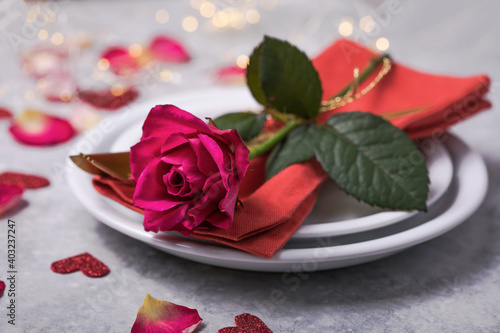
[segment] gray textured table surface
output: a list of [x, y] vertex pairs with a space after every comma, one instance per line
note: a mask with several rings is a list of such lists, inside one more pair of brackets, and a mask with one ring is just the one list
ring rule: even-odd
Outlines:
[[[17, 316], [15, 328], [7, 324], [7, 297], [0, 298], [0, 332], [128, 332], [134, 322], [136, 313], [146, 294], [197, 309], [204, 320], [199, 332], [215, 332], [220, 328], [232, 325], [234, 316], [246, 312], [256, 314], [275, 332], [500, 332], [500, 191], [498, 186], [500, 182], [500, 114], [495, 106], [490, 110], [478, 115], [453, 130], [485, 158], [490, 177], [490, 184], [486, 200], [475, 214], [460, 226], [440, 237], [383, 260], [353, 267], [303, 275], [296, 289], [283, 282], [281, 274], [252, 273], [218, 268], [183, 260], [158, 251], [113, 230], [95, 220], [73, 196], [57, 170], [64, 161], [71, 143], [51, 148], [33, 148], [17, 144], [6, 133], [7, 123], [0, 122], [0, 168], [43, 174], [52, 180], [50, 188], [25, 193], [28, 206], [10, 217], [17, 222], [18, 242]], [[209, 75], [217, 68], [230, 63], [240, 54], [249, 54], [264, 33], [291, 40], [312, 56], [338, 37], [337, 27], [343, 17], [351, 17], [356, 21], [365, 15], [382, 13], [391, 1], [328, 1], [279, 1], [272, 11], [261, 10], [260, 23], [237, 30], [211, 31], [206, 26], [207, 21], [186, 2], [61, 1], [52, 6], [59, 19], [43, 28], [65, 34], [83, 30], [91, 32], [98, 42], [114, 41], [128, 43], [145, 41], [156, 33], [163, 32], [175, 36], [186, 44], [194, 59], [189, 65], [171, 66], [183, 79], [177, 84], [160, 84], [153, 89], [144, 90], [141, 99], [173, 94], [214, 84]], [[390, 40], [390, 54], [400, 62], [430, 72], [458, 75], [486, 73], [492, 77], [491, 102], [499, 106], [500, 49], [499, 24], [500, 3], [492, 1], [418, 1], [400, 0], [397, 12], [379, 19], [377, 29], [371, 36], [361, 38], [371, 44], [380, 36]], [[28, 103], [24, 100], [25, 90], [34, 90], [34, 80], [22, 75], [18, 53], [6, 39], [7, 34], [22, 35], [26, 15], [35, 5], [5, 0], [0, 2], [0, 20], [3, 40], [0, 49], [0, 105], [9, 107], [18, 112], [28, 104], [64, 114], [68, 105], [52, 106], [38, 99]], [[106, 278], [90, 279], [81, 274], [57, 275], [50, 270], [50, 262], [86, 251], [103, 260], [112, 270]], [[7, 217], [0, 219], [0, 281], [5, 279], [7, 267], [6, 251]], [[188, 15], [197, 16], [201, 26], [191, 34], [182, 30], [181, 20]], [[170, 20], [163, 26], [154, 21], [154, 13], [162, 7], [170, 12]], [[277, 290], [283, 294], [283, 301], [274, 304], [270, 301]], [[215, 4], [221, 8], [229, 3], [242, 6], [243, 1], [220, 1]], [[19, 46], [28, 47], [34, 43], [34, 38], [26, 37]]]

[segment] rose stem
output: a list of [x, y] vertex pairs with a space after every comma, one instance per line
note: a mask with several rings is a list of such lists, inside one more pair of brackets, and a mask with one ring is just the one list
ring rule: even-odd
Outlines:
[[291, 119], [288, 123], [275, 134], [270, 138], [257, 146], [250, 149], [250, 153], [249, 158], [250, 160], [263, 154], [267, 152], [284, 139], [289, 132], [299, 125], [299, 121], [295, 119]]

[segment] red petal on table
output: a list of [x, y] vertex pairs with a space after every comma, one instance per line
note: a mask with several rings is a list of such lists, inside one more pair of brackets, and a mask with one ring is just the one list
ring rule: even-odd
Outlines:
[[118, 75], [129, 75], [133, 73], [140, 67], [138, 63], [137, 58], [131, 56], [128, 49], [119, 46], [115, 46], [107, 49], [102, 53], [101, 58], [106, 59], [109, 63], [109, 69], [114, 73]]
[[180, 43], [173, 39], [168, 37], [162, 36], [158, 36], [152, 40], [149, 46], [149, 50], [153, 57], [158, 60], [168, 62], [188, 62], [191, 58], [185, 49]]
[[4, 172], [0, 174], [0, 184], [9, 185], [15, 185], [24, 189], [36, 189], [46, 187], [50, 185], [50, 181], [46, 178], [41, 176], [34, 175], [15, 172]]
[[239, 66], [230, 66], [222, 68], [217, 72], [217, 79], [222, 82], [225, 83], [231, 83], [229, 84], [238, 83], [244, 83], [246, 78], [246, 69], [238, 67]]
[[23, 190], [20, 186], [0, 184], [0, 216], [9, 210], [14, 207], [21, 201], [22, 197]]
[[56, 273], [65, 274], [80, 271], [85, 275], [89, 277], [101, 277], [107, 275], [110, 271], [108, 267], [102, 262], [86, 252], [84, 253], [57, 261], [51, 264], [51, 270]]
[[110, 110], [115, 110], [120, 108], [134, 101], [139, 96], [139, 92], [134, 87], [130, 87], [124, 89], [117, 92], [112, 89], [108, 89], [99, 91], [90, 90], [80, 91], [78, 93], [79, 98], [83, 101], [97, 108], [105, 109]]
[[30, 145], [39, 146], [53, 145], [67, 141], [75, 135], [75, 131], [71, 124], [67, 120], [40, 112], [33, 110], [26, 110], [20, 117], [13, 120], [13, 122], [9, 128], [11, 135], [19, 142]]
[[7, 108], [0, 107], [0, 120], [5, 119], [9, 119], [13, 116], [10, 110], [6, 109]]
[[172, 303], [156, 299], [149, 294], [147, 294], [143, 304], [138, 311], [136, 320], [131, 330], [131, 333], [162, 333], [166, 332], [173, 333], [192, 333], [202, 321], [196, 309], [192, 309]]
[[48, 75], [43, 78], [39, 79], [38, 84], [39, 89], [41, 94], [49, 101], [54, 102], [68, 102], [72, 99], [76, 92], [76, 85], [73, 79], [69, 74], [65, 73], [53, 73]]
[[250, 314], [246, 313], [235, 317], [235, 322], [237, 326], [235, 327], [228, 327], [220, 329], [217, 333], [273, 333], [258, 317]]

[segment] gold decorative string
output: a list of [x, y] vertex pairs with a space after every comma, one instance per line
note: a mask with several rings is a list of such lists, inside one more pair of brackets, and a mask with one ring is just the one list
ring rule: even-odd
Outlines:
[[389, 57], [384, 57], [382, 63], [382, 67], [380, 71], [374, 79], [364, 88], [358, 92], [357, 92], [359, 84], [359, 69], [357, 68], [354, 69], [354, 79], [349, 90], [342, 96], [336, 96], [321, 103], [320, 112], [327, 112], [346, 105], [352, 102], [366, 94], [374, 88], [392, 68], [392, 64]]

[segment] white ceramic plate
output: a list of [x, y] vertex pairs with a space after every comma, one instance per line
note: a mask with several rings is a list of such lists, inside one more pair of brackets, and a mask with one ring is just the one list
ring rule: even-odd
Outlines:
[[[358, 201], [352, 197], [347, 195], [335, 185], [332, 180], [323, 185], [319, 198], [313, 210], [303, 224], [292, 237], [291, 241], [308, 241], [317, 237], [334, 236], [355, 233], [382, 227], [401, 221], [416, 214], [418, 212], [392, 211], [384, 211]], [[144, 102], [130, 109], [134, 113], [123, 122], [129, 125], [120, 125], [120, 131], [114, 131], [108, 135], [117, 135], [110, 150], [114, 152], [129, 151], [131, 146], [139, 142], [142, 132], [142, 124], [149, 110], [157, 104], [172, 103], [202, 118], [210, 116], [214, 118], [222, 114], [233, 111], [259, 108], [246, 88], [236, 89], [218, 89], [188, 94], [159, 101]], [[427, 204], [430, 208], [446, 191], [451, 183], [453, 172], [453, 167], [450, 156], [442, 144], [430, 141], [421, 147], [429, 170], [430, 186]], [[134, 212], [123, 212], [140, 224], [144, 216]], [[124, 210], [129, 209], [115, 204], [115, 209]]]
[[[292, 245], [280, 250], [273, 259], [265, 259], [222, 246], [202, 243], [165, 233], [157, 234], [145, 232], [142, 225], [111, 205], [111, 201], [98, 194], [91, 185], [91, 176], [73, 166], [68, 158], [67, 181], [75, 196], [95, 218], [120, 232], [168, 253], [187, 259], [216, 266], [246, 270], [278, 272], [290, 271], [299, 268], [309, 271], [344, 267], [374, 260], [387, 256], [436, 237], [455, 227], [465, 220], [477, 209], [484, 198], [487, 187], [487, 173], [483, 160], [464, 143], [457, 138], [450, 135], [445, 145], [451, 154], [455, 172], [455, 179], [449, 193], [426, 215], [422, 213], [399, 223], [375, 230], [353, 235], [317, 239], [317, 245], [304, 248]], [[83, 138], [75, 145], [75, 149], [79, 149], [86, 153], [110, 150], [114, 138], [110, 135], [104, 135], [92, 149], [88, 138]], [[116, 116], [107, 124], [113, 124], [106, 134], [119, 133], [123, 130], [120, 123], [130, 118], [128, 113], [123, 116]], [[353, 241], [349, 237], [361, 235], [359, 239]]]

